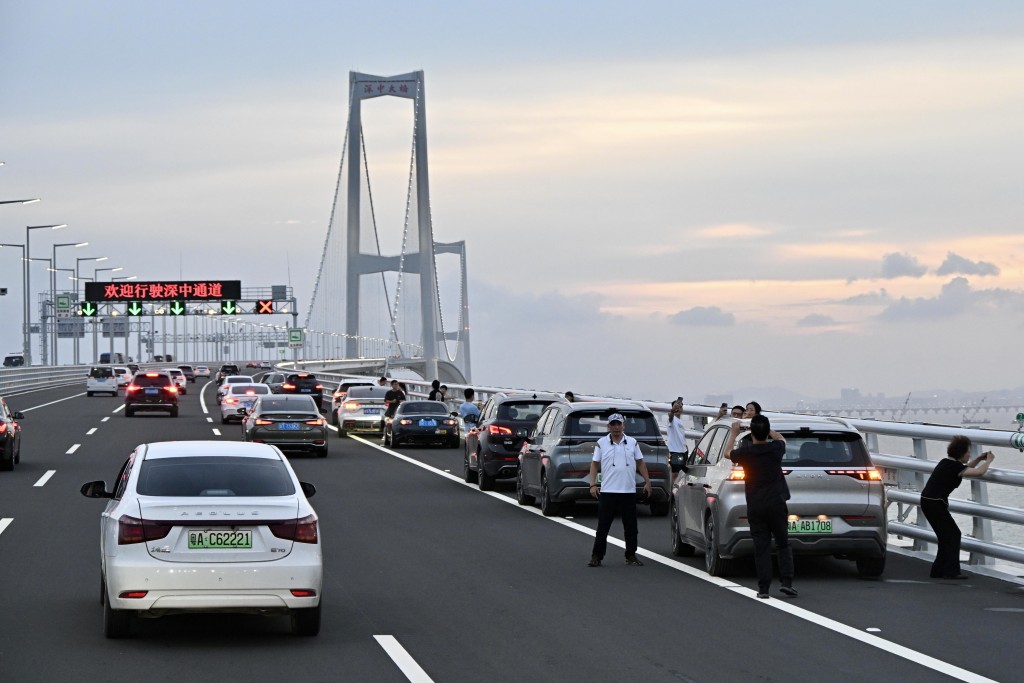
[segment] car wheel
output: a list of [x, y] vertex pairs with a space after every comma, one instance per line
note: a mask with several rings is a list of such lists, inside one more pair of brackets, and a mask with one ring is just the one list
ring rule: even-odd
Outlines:
[[293, 634], [299, 636], [314, 636], [318, 635], [321, 625], [321, 607], [319, 604], [317, 607], [292, 610], [291, 615], [291, 625]]
[[668, 501], [661, 501], [659, 502], [651, 502], [649, 506], [650, 508], [650, 515], [658, 517], [665, 517], [669, 512], [670, 506]]
[[464, 452], [464, 482], [472, 484], [477, 482], [477, 472], [469, 467], [469, 461], [468, 452]]
[[316, 457], [321, 458], [325, 458], [328, 454], [328, 446], [326, 445], [316, 450]]
[[338, 431], [338, 437], [341, 438], [346, 438], [347, 436], [347, 432], [343, 429], [339, 428]]
[[14, 460], [15, 464], [19, 464], [20, 462], [20, 442], [19, 444], [16, 451], [14, 456]]
[[179, 411], [178, 407], [175, 407], [170, 410], [170, 416], [174, 418], [177, 418], [179, 414]]
[[561, 511], [561, 505], [552, 500], [549, 489], [547, 484], [546, 475], [542, 473], [541, 484], [541, 496], [540, 507], [543, 515], [548, 517], [560, 515]]
[[886, 558], [884, 552], [881, 557], [860, 557], [856, 558], [856, 564], [858, 572], [862, 577], [871, 578], [875, 578], [880, 577], [883, 573], [885, 568]]
[[2, 454], [0, 454], [0, 471], [10, 471], [14, 469], [13, 444], [9, 444], [3, 448]]
[[479, 489], [482, 491], [489, 491], [494, 489], [495, 483], [495, 478], [487, 473], [481, 462], [481, 454], [477, 453], [477, 474]]
[[718, 535], [716, 523], [713, 514], [709, 514], [706, 519], [704, 525], [705, 547], [705, 563], [708, 574], [712, 576], [722, 577], [727, 576], [732, 573], [733, 565], [733, 560], [722, 558], [719, 553], [718, 544]]
[[126, 417], [133, 417], [134, 415], [134, 411], [126, 407], [124, 411], [125, 418]]
[[111, 607], [104, 583], [103, 594], [103, 624], [105, 637], [109, 639], [118, 639], [128, 637], [130, 629], [130, 621], [131, 615], [125, 610], [116, 610]]
[[671, 528], [672, 538], [671, 551], [674, 556], [679, 557], [685, 557], [692, 556], [696, 549], [691, 545], [684, 542], [681, 537], [678, 522], [678, 510], [674, 504], [671, 511]]
[[525, 488], [522, 479], [522, 471], [520, 468], [516, 478], [516, 498], [518, 505], [525, 506], [533, 505], [535, 501], [534, 496], [529, 495], [525, 492]]
[[222, 425], [223, 424], [227, 424], [228, 422], [228, 420], [226, 416], [222, 415], [221, 418]]
[[87, 397], [92, 397], [94, 396], [94, 392], [88, 391], [87, 392]]

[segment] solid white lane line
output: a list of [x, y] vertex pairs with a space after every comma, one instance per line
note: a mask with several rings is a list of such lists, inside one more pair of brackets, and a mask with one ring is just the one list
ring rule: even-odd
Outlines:
[[87, 435], [91, 435], [95, 433], [99, 429], [94, 427], [95, 428], [91, 428], [86, 434]]
[[337, 427], [333, 425], [327, 425], [328, 428], [336, 432], [338, 431], [338, 427]]
[[124, 408], [124, 404], [121, 404], [118, 408], [111, 412], [116, 413], [123, 410]]
[[213, 428], [212, 430], [214, 434], [214, 435], [221, 436], [221, 433], [219, 429], [217, 428]]
[[1, 535], [5, 529], [13, 522], [13, 518], [2, 518], [0, 521], [0, 533]]
[[106, 422], [111, 418], [108, 416], [101, 419], [101, 422]]
[[374, 635], [373, 637], [385, 651], [411, 683], [433, 683], [433, 681], [392, 635]]
[[36, 487], [41, 487], [47, 483], [51, 477], [55, 474], [56, 470], [49, 470], [33, 485]]
[[71, 447], [70, 447], [68, 451], [66, 451], [66, 454], [70, 455], [74, 453], [79, 449], [81, 444], [75, 444]]
[[212, 381], [208, 381], [202, 388], [200, 391], [200, 402], [203, 413], [208, 414], [209, 412], [205, 400], [205, 392], [206, 388], [212, 384]]
[[27, 408], [23, 408], [20, 412], [27, 412], [59, 403], [68, 400], [85, 395], [85, 391], [71, 396], [60, 399], [47, 403]]
[[[791, 615], [894, 655], [967, 683], [997, 683], [996, 681], [876, 636], [794, 605], [790, 600], [773, 598], [768, 600], [757, 599], [755, 590], [744, 587], [727, 580], [711, 576], [703, 571], [643, 548], [638, 548], [637, 554], [698, 579], [726, 589], [755, 601], [761, 605], [781, 610]], [[477, 486], [468, 484], [458, 477], [354, 435], [350, 438], [477, 491]], [[543, 516], [539, 509], [533, 507], [519, 506], [515, 499], [491, 491], [482, 493], [529, 513]], [[544, 517], [544, 519], [558, 523], [592, 537], [597, 534], [594, 530], [559, 517]], [[624, 548], [624, 541], [609, 536], [608, 544]]]

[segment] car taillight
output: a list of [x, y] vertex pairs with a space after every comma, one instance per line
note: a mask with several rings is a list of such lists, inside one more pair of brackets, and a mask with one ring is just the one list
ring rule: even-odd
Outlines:
[[267, 526], [275, 537], [298, 542], [316, 544], [318, 539], [317, 517], [312, 514], [300, 519], [289, 520], [284, 522], [272, 523]]
[[325, 424], [324, 418], [317, 418], [319, 419], [305, 421], [305, 424], [310, 425], [317, 426], [321, 426]]
[[345, 391], [336, 391], [333, 395], [333, 399], [336, 400], [343, 399], [347, 396], [347, 392]]
[[160, 539], [166, 537], [171, 529], [171, 525], [144, 520], [127, 515], [122, 515], [118, 521], [118, 544], [123, 545], [139, 543]]
[[513, 431], [510, 428], [494, 425], [488, 425], [488, 432], [492, 435], [504, 435], [511, 436]]
[[316, 591], [312, 589], [290, 589], [291, 594], [295, 597], [316, 597]]
[[289, 383], [285, 383], [283, 384], [282, 385], [282, 389], [294, 389], [297, 387], [294, 385]]
[[154, 378], [159, 376], [159, 374], [157, 373], [146, 373], [146, 377], [152, 377]]
[[273, 424], [273, 421], [259, 418], [258, 417], [255, 421], [256, 426], [257, 425], [264, 425], [262, 426]]
[[402, 425], [410, 425], [412, 424], [412, 420], [405, 418], [400, 420], [399, 419], [399, 424]]
[[456, 425], [457, 421], [453, 419], [445, 419], [442, 424], [449, 425]]
[[359, 409], [362, 405], [356, 401], [346, 401], [343, 406], [344, 409], [350, 411]]
[[126, 387], [126, 391], [127, 393], [131, 393], [136, 391], [140, 388], [139, 387], [133, 384], [131, 384]]
[[849, 476], [860, 480], [869, 481], [881, 481], [881, 474], [874, 468], [862, 468], [858, 469], [826, 470], [828, 475], [840, 475]]
[[122, 599], [139, 599], [147, 597], [148, 591], [131, 590], [133, 591], [123, 591], [117, 596]]
[[744, 471], [742, 467], [735, 467], [732, 468], [728, 477], [728, 480], [733, 481], [740, 481], [745, 479], [745, 475]]
[[317, 384], [316, 386], [315, 384], [315, 389], [320, 390], [323, 388], [321, 384]]
[[580, 470], [565, 470], [562, 472], [563, 476], [568, 477], [581, 477], [585, 476], [589, 474], [589, 469], [582, 469]]
[[178, 389], [175, 385], [169, 385], [165, 387], [164, 387], [167, 392], [172, 393], [177, 393]]
[[5, 423], [0, 422], [0, 434], [2, 434], [6, 432], [8, 425]]
[[231, 397], [227, 397], [224, 399], [224, 403], [230, 404], [237, 403], [237, 400]]

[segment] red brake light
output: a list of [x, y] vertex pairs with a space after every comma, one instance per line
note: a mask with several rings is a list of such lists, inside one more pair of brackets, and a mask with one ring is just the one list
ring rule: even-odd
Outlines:
[[146, 597], [149, 591], [122, 591], [118, 597], [122, 599], [140, 599]]
[[399, 424], [402, 425], [410, 425], [412, 424], [412, 420], [405, 418], [400, 420], [399, 419]]
[[323, 388], [321, 384], [317, 384], [315, 387], [316, 389], [321, 390]]
[[742, 467], [733, 467], [728, 477], [728, 480], [733, 481], [741, 481], [745, 479], [745, 475], [744, 471]]
[[177, 386], [172, 384], [165, 387], [163, 388], [170, 393], [177, 393], [178, 389]]
[[294, 597], [316, 597], [316, 591], [311, 589], [291, 589], [290, 593], [291, 592]]
[[488, 432], [492, 435], [504, 435], [511, 436], [513, 431], [510, 428], [494, 425], [493, 424], [488, 426]]
[[322, 426], [325, 422], [322, 418], [317, 418], [319, 419], [305, 421], [305, 424], [310, 425], [318, 426]]
[[273, 421], [259, 418], [258, 418], [254, 421], [256, 425], [261, 425], [263, 426], [273, 424]]
[[318, 538], [317, 517], [312, 514], [301, 519], [296, 519], [270, 524], [268, 526], [273, 535], [276, 537], [297, 542], [309, 543], [316, 544]]
[[830, 475], [845, 475], [865, 481], [881, 481], [881, 474], [874, 468], [863, 468], [861, 469], [826, 470], [826, 473]]
[[154, 377], [154, 378], [159, 376], [159, 373], [146, 373], [146, 377]]
[[128, 515], [122, 515], [118, 521], [118, 544], [123, 545], [139, 543], [160, 539], [166, 537], [172, 525], [139, 519]]
[[133, 384], [131, 384], [126, 387], [126, 392], [130, 393], [138, 390], [140, 388], [139, 387]]
[[226, 397], [224, 400], [225, 403], [230, 404], [237, 403], [237, 400], [231, 397]]
[[361, 407], [359, 402], [355, 401], [346, 401], [343, 406], [345, 410], [356, 410]]
[[2, 422], [0, 422], [0, 434], [3, 434], [7, 429], [7, 424]]
[[282, 389], [296, 389], [295, 385], [289, 383], [286, 383], [282, 384]]

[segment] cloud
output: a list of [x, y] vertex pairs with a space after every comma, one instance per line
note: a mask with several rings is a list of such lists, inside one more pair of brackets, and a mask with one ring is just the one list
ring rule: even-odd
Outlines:
[[716, 306], [709, 307], [697, 306], [677, 313], [668, 317], [669, 322], [680, 325], [705, 326], [731, 326], [735, 324], [735, 316], [731, 313], [726, 312]]
[[836, 301], [835, 303], [850, 305], [877, 305], [891, 302], [892, 298], [884, 288], [877, 291], [867, 292]]
[[701, 237], [717, 239], [762, 237], [773, 233], [770, 229], [756, 225], [739, 223], [741, 224], [723, 224], [710, 226], [702, 228], [696, 231], [696, 234]]
[[810, 314], [797, 321], [797, 326], [804, 327], [826, 327], [836, 325], [837, 321], [829, 316], [821, 314]]
[[921, 277], [927, 272], [927, 268], [919, 263], [915, 257], [905, 253], [890, 253], [883, 256], [882, 269], [882, 277], [889, 279], [897, 278], [906, 276], [915, 277]]
[[1017, 290], [995, 289], [973, 290], [965, 277], [956, 277], [943, 286], [938, 296], [930, 298], [920, 297], [911, 299], [903, 297], [895, 301], [877, 316], [883, 321], [942, 320], [966, 313], [993, 312], [1019, 312], [1024, 306], [1024, 292]]
[[501, 288], [481, 281], [474, 281], [470, 283], [472, 295], [471, 324], [476, 325], [489, 325], [498, 328], [512, 321], [526, 321], [531, 327], [562, 327], [601, 322], [609, 316], [601, 310], [599, 294], [584, 294], [567, 296], [554, 292], [532, 293]]
[[998, 275], [1001, 271], [996, 265], [990, 262], [980, 261], [972, 261], [952, 252], [948, 252], [945, 260], [935, 272], [939, 275], [949, 275], [954, 274], [988, 276], [989, 275]]

